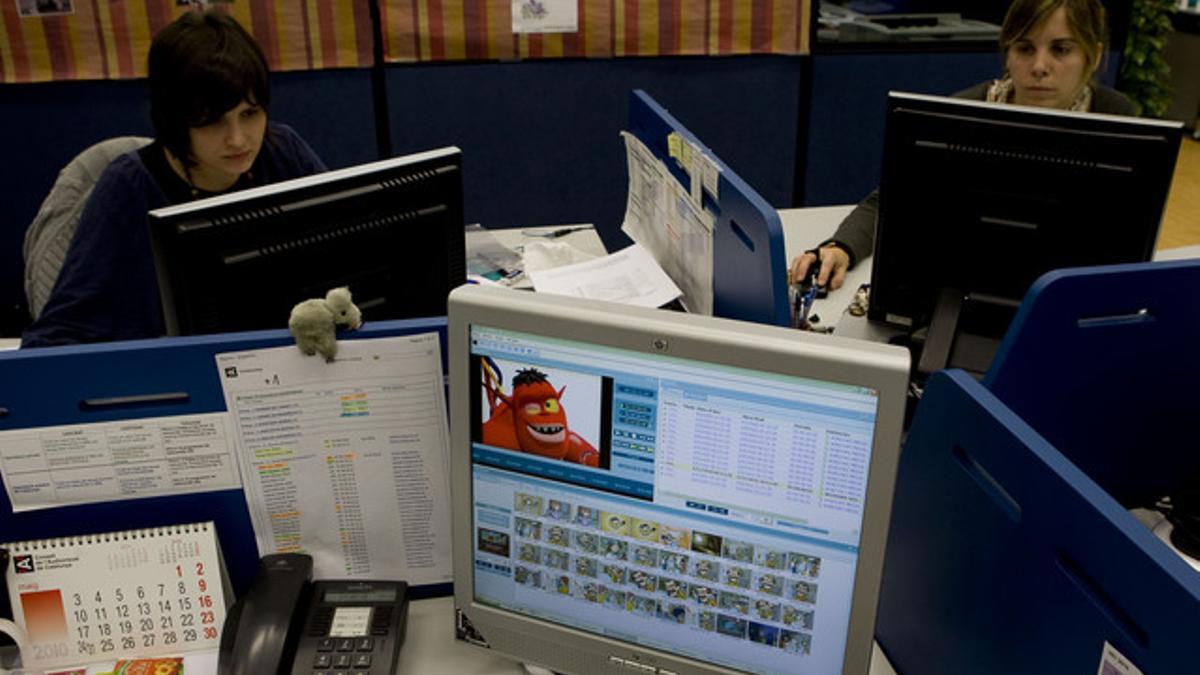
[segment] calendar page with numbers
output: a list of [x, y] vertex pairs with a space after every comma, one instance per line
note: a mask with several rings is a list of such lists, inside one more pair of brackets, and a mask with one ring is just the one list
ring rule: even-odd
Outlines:
[[179, 654], [195, 650], [217, 648], [226, 605], [215, 526], [208, 522], [165, 527], [1, 544], [11, 559], [5, 574], [15, 620], [28, 634], [27, 651], [21, 652], [26, 666], [44, 668], [113, 660], [119, 658]]

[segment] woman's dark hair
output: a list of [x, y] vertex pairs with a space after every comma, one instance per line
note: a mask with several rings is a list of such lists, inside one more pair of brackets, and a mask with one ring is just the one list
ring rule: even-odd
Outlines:
[[1097, 70], [1102, 61], [1101, 46], [1107, 38], [1106, 12], [1100, 0], [1014, 0], [1007, 11], [1000, 34], [1000, 50], [1006, 55], [1013, 44], [1044, 23], [1058, 8], [1064, 8], [1068, 26], [1084, 54], [1093, 73]]
[[224, 13], [210, 10], [205, 12], [187, 12], [157, 33], [150, 47], [148, 61], [151, 116], [157, 138], [173, 155], [187, 166], [192, 166], [189, 129], [215, 122], [226, 112], [245, 101], [267, 109], [269, 104], [268, 66], [264, 55], [257, 43], [233, 18]]

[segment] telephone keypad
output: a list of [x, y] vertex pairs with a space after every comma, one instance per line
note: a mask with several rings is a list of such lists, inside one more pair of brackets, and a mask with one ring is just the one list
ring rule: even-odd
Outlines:
[[407, 611], [407, 586], [402, 582], [380, 581], [323, 581], [315, 582], [312, 592], [313, 605], [306, 614], [305, 629], [307, 636], [300, 641], [292, 675], [390, 675], [397, 666], [399, 650], [404, 640]]

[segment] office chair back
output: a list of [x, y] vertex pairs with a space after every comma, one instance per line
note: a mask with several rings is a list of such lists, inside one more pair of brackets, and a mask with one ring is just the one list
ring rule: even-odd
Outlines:
[[151, 142], [150, 137], [122, 136], [101, 141], [84, 150], [63, 168], [32, 222], [26, 230], [23, 248], [25, 292], [31, 316], [36, 319], [45, 305], [54, 286], [85, 205], [95, 184], [104, 170], [113, 159], [125, 153], [138, 149]]

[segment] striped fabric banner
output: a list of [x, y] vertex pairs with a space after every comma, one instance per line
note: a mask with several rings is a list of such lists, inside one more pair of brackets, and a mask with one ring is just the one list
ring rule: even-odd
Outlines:
[[42, 17], [22, 17], [21, 10], [29, 7], [18, 0], [0, 0], [0, 82], [26, 82], [52, 80], [91, 79], [108, 77], [99, 22], [93, 2], [77, 3], [74, 13], [49, 15]]
[[[476, 61], [550, 58], [807, 53], [811, 0], [578, 0], [578, 31], [571, 33], [514, 34], [512, 28], [512, 0], [378, 0], [383, 24], [384, 56], [388, 62]], [[35, 0], [0, 0], [0, 83], [85, 79], [127, 79], [145, 76], [145, 58], [153, 34], [187, 9], [174, 0], [65, 0], [71, 11], [57, 14], [37, 14]], [[212, 3], [230, 12], [260, 42], [273, 71], [371, 66], [373, 45], [369, 0], [235, 0]]]
[[765, 54], [808, 54], [808, 29], [812, 0], [578, 0], [579, 30], [574, 33], [512, 34], [512, 0], [382, 0], [385, 59], [392, 62], [582, 57]]
[[[189, 8], [171, 0], [71, 0], [72, 13], [21, 16], [20, 6], [34, 0], [0, 0], [0, 83], [82, 79], [126, 79], [146, 76], [146, 57], [153, 34]], [[368, 0], [237, 0], [213, 4], [230, 12], [259, 42], [273, 71], [345, 67], [369, 67], [372, 63], [372, 33]]]

